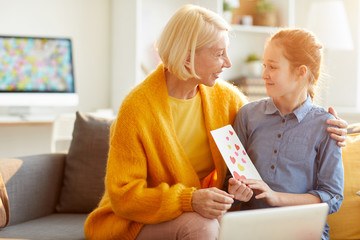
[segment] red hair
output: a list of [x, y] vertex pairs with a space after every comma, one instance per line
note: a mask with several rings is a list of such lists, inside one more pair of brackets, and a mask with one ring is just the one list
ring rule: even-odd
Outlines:
[[308, 93], [313, 100], [315, 93], [315, 86], [320, 77], [322, 60], [322, 50], [323, 46], [312, 33], [304, 29], [294, 28], [293, 29], [289, 28], [290, 29], [283, 29], [274, 34], [267, 42], [276, 41], [283, 50], [284, 57], [289, 61], [292, 70], [294, 70], [302, 65], [306, 65], [310, 72], [309, 77], [309, 82]]

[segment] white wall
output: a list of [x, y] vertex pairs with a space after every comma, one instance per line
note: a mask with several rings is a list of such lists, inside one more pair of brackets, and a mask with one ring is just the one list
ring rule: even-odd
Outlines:
[[168, 20], [178, 8], [186, 4], [197, 4], [208, 8], [214, 11], [218, 11], [222, 7], [221, 0], [111, 0], [112, 5], [111, 8], [112, 13], [111, 42], [112, 49], [111, 54], [111, 63], [112, 67], [111, 72], [111, 93], [112, 97], [111, 106], [116, 113], [124, 98], [132, 88], [145, 79], [146, 75], [142, 69], [142, 65], [149, 71], [153, 70], [156, 65], [156, 57], [154, 56], [153, 45]]
[[110, 1], [106, 0], [0, 0], [0, 34], [5, 35], [23, 35], [38, 36], [61, 37], [70, 37], [73, 42], [73, 53], [75, 74], [76, 88], [79, 95], [79, 110], [84, 111], [93, 111], [100, 108], [108, 108], [110, 105], [110, 72]]
[[[359, 72], [360, 60], [360, 4], [359, 0], [343, 0], [354, 45], [354, 50], [334, 50], [325, 48], [324, 71], [326, 73], [323, 78], [324, 82], [323, 90], [328, 92], [322, 96], [327, 99], [325, 101], [325, 107], [330, 106], [334, 106], [338, 112], [345, 114], [349, 112], [358, 112], [357, 116], [359, 117], [360, 107], [360, 76]], [[298, 11], [296, 14], [296, 25], [302, 27], [307, 27], [307, 14], [310, 8], [310, 4], [312, 0], [302, 0], [300, 4], [298, 1], [296, 6]]]

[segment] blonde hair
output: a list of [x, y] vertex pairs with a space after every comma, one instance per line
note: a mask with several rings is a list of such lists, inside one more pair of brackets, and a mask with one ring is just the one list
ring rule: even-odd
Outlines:
[[273, 35], [268, 41], [267, 44], [271, 41], [277, 40], [276, 41], [283, 50], [284, 57], [290, 62], [291, 71], [304, 64], [310, 71], [309, 78], [308, 93], [312, 99], [314, 99], [315, 93], [315, 86], [319, 79], [321, 72], [322, 59], [323, 51], [323, 47], [316, 37], [311, 32], [304, 29], [296, 28], [287, 28], [281, 30]]
[[[226, 21], [217, 14], [205, 8], [193, 5], [185, 5], [174, 14], [165, 27], [158, 41], [157, 46], [159, 55], [167, 70], [180, 79], [185, 80], [194, 77], [199, 78], [195, 72], [194, 60], [195, 58], [195, 51], [203, 46], [210, 45], [221, 38], [223, 31], [230, 31], [230, 26]], [[187, 65], [187, 60], [189, 61]]]

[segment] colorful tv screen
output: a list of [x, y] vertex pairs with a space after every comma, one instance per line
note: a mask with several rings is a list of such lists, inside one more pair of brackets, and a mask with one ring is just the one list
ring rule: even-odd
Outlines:
[[24, 37], [0, 36], [0, 92], [57, 92], [61, 93], [68, 92], [75, 93], [74, 81], [71, 40], [66, 38], [54, 38]]

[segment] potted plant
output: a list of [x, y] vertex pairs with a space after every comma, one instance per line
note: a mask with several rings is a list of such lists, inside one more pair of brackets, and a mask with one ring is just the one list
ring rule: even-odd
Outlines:
[[223, 16], [226, 21], [231, 24], [232, 22], [233, 13], [234, 9], [239, 7], [239, 0], [224, 0], [223, 3]]
[[248, 76], [253, 77], [260, 77], [262, 73], [262, 63], [258, 55], [254, 53], [252, 53], [248, 55], [245, 60], [246, 73], [244, 73]]
[[267, 0], [261, 0], [256, 3], [255, 12], [255, 23], [256, 25], [267, 26], [276, 26], [277, 24], [276, 8], [274, 4], [271, 2]]

